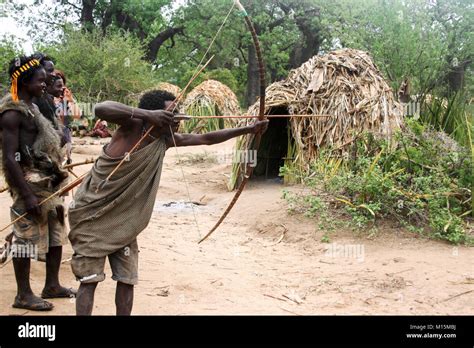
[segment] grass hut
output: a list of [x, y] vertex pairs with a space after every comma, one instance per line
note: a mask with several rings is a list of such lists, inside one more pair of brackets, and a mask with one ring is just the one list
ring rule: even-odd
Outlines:
[[153, 90], [157, 89], [166, 91], [172, 94], [177, 97], [181, 92], [181, 88], [177, 86], [170, 83], [165, 82], [161, 82], [155, 87], [151, 89]]
[[[366, 130], [381, 136], [389, 137], [402, 125], [403, 109], [393, 96], [393, 92], [367, 52], [351, 49], [341, 49], [319, 56], [315, 56], [298, 68], [291, 71], [286, 79], [272, 84], [266, 88], [266, 105], [265, 114], [270, 115], [316, 115], [308, 118], [272, 118], [267, 132], [263, 135], [257, 157], [257, 165], [254, 169], [254, 176], [277, 177], [282, 166], [308, 168], [309, 163], [316, 157], [322, 148], [331, 149], [336, 158], [346, 154], [356, 137]], [[244, 166], [240, 163], [234, 163], [228, 189], [234, 189], [240, 181]], [[245, 150], [253, 140], [253, 136], [240, 137], [236, 144], [236, 150]], [[258, 115], [258, 101], [248, 109], [248, 115]], [[330, 117], [318, 117], [317, 115], [327, 115]], [[285, 177], [285, 183], [292, 178]]]
[[155, 86], [144, 91], [139, 93], [132, 93], [127, 96], [125, 102], [132, 105], [137, 106], [142, 95], [147, 92], [153, 90], [163, 90], [171, 93], [176, 96], [178, 96], [181, 91], [181, 88], [177, 86], [170, 83], [165, 82], [161, 82]]
[[[237, 97], [229, 87], [218, 81], [212, 80], [206, 80], [194, 88], [186, 97], [181, 107], [181, 112], [193, 116], [217, 115], [222, 116], [241, 115], [239, 103]], [[182, 123], [182, 131], [189, 133], [201, 133], [235, 126], [237, 122], [233, 119], [194, 119]]]

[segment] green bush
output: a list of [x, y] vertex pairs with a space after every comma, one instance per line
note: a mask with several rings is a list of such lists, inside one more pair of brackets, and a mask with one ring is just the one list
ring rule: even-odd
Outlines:
[[473, 130], [472, 116], [474, 112], [474, 106], [471, 102], [472, 94], [466, 89], [452, 94], [448, 98], [435, 97], [429, 102], [423, 104], [420, 120], [425, 124], [432, 125], [434, 129], [443, 131], [449, 135], [462, 145], [467, 146], [472, 146], [472, 141], [471, 137]]
[[21, 49], [13, 37], [3, 37], [0, 41], [0, 92], [2, 96], [9, 92], [10, 86], [10, 77], [8, 74], [8, 70], [10, 61], [23, 53]]
[[[331, 162], [327, 160], [328, 152], [324, 152], [313, 162], [309, 173], [298, 173], [306, 185], [313, 188], [321, 187], [344, 205], [347, 211], [352, 217], [355, 227], [361, 228], [374, 223], [377, 218], [386, 217], [393, 217], [399, 220], [401, 224], [419, 231], [421, 227], [432, 237], [449, 241], [456, 244], [473, 240], [466, 232], [467, 223], [465, 219], [472, 211], [472, 159], [470, 151], [459, 145], [445, 134], [409, 119], [407, 129], [397, 135], [395, 148], [391, 148], [386, 141], [375, 139], [372, 135], [367, 134], [354, 143], [354, 148], [350, 157], [343, 166], [330, 177], [326, 174], [332, 171], [324, 166]], [[315, 206], [307, 203], [312, 201], [305, 198], [299, 202], [310, 212], [322, 206], [318, 200], [314, 200]]]
[[122, 102], [126, 100], [126, 96], [132, 93], [138, 93], [156, 84], [157, 80], [152, 70], [152, 65], [143, 59], [145, 52], [144, 48], [135, 37], [128, 33], [116, 31], [109, 31], [105, 35], [99, 31], [87, 32], [83, 31], [67, 30], [61, 43], [55, 46], [41, 48], [46, 52], [57, 58], [56, 67], [63, 70], [68, 80], [68, 84], [77, 99], [81, 102], [97, 102], [105, 100], [113, 100]]

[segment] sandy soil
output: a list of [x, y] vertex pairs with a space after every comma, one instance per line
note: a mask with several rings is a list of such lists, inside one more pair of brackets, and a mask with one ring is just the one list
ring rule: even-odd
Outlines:
[[[326, 314], [474, 314], [474, 249], [462, 246], [457, 247], [442, 242], [422, 239], [386, 222], [374, 237], [342, 229], [331, 233], [331, 243], [322, 243], [321, 238], [325, 232], [319, 229], [315, 220], [299, 215], [288, 215], [286, 202], [281, 198], [283, 186], [275, 181], [257, 181], [249, 184], [228, 217], [211, 238], [198, 246], [198, 241], [218, 219], [233, 195], [225, 189], [231, 164], [211, 161], [212, 157], [221, 159], [232, 150], [233, 140], [220, 145], [178, 149], [182, 165], [178, 165], [175, 149], [168, 150], [154, 213], [148, 228], [139, 236], [140, 254], [140, 283], [136, 286], [133, 314], [276, 314], [287, 315]], [[12, 265], [10, 261], [1, 269], [0, 315], [27, 315], [36, 313], [11, 308], [16, 289]], [[106, 269], [107, 279], [97, 287], [94, 314], [115, 314], [114, 298], [115, 285], [107, 264]], [[90, 145], [88, 138], [83, 145], [75, 145], [74, 160], [79, 161], [98, 155], [101, 147], [98, 143]], [[69, 245], [65, 247], [60, 276], [64, 285], [77, 286], [68, 264], [73, 250]], [[32, 289], [40, 294], [44, 280], [45, 264], [33, 261], [31, 276]], [[74, 315], [74, 299], [56, 299], [54, 311], [43, 315]], [[8, 193], [1, 193], [0, 226], [9, 223], [8, 208], [10, 204]], [[191, 207], [183, 203], [189, 200], [180, 170], [183, 170], [189, 186], [191, 201], [203, 203], [195, 207], [196, 225]], [[81, 174], [92, 166], [88, 165], [75, 168], [76, 174]], [[298, 192], [303, 188], [294, 185], [290, 190]], [[338, 252], [342, 246], [346, 252]]]

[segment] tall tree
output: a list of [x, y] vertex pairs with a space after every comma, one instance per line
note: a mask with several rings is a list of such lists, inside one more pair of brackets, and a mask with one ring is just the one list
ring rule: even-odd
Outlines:
[[44, 0], [35, 0], [32, 5], [11, 2], [7, 4], [9, 14], [29, 29], [29, 34], [36, 40], [42, 42], [55, 42], [59, 41], [63, 31], [70, 25], [90, 32], [97, 28], [101, 28], [104, 33], [111, 28], [116, 28], [132, 32], [139, 38], [141, 42], [147, 45], [146, 58], [150, 61], [154, 61], [161, 46], [168, 40], [172, 41], [175, 36], [182, 33], [183, 27], [173, 25], [172, 21], [166, 19], [163, 13], [170, 10], [170, 5], [174, 2], [170, 0], [123, 0], [119, 1], [101, 0], [61, 0], [54, 4]]
[[[297, 67], [318, 52], [328, 33], [322, 29], [320, 21], [320, 12], [315, 0], [271, 0], [263, 1], [249, 0], [242, 2], [252, 18], [261, 44], [265, 59], [269, 81], [275, 81], [285, 77], [289, 68]], [[216, 60], [219, 65], [231, 69], [240, 83], [246, 84], [245, 91], [240, 91], [244, 96], [246, 105], [253, 104], [258, 94], [258, 65], [252, 41], [243, 21], [234, 11], [229, 19], [229, 23], [216, 41], [216, 50], [212, 53], [217, 53]], [[227, 10], [231, 7], [232, 2], [218, 2], [207, 0], [190, 0], [176, 12], [174, 22], [179, 23], [184, 27], [184, 38], [180, 37], [179, 46], [187, 48], [187, 58], [193, 61], [198, 51], [205, 49], [224, 18]], [[173, 60], [174, 52], [168, 55], [164, 52], [166, 58], [160, 60]], [[181, 63], [188, 64], [187, 59], [183, 59]]]
[[422, 95], [436, 91], [445, 95], [460, 88], [468, 71], [474, 49], [473, 36], [474, 4], [468, 0], [412, 0], [408, 1], [398, 0], [387, 1], [383, 0], [375, 0], [353, 1], [351, 7], [345, 7], [347, 0], [336, 0], [338, 12], [333, 14], [339, 20], [332, 28], [343, 46], [362, 49], [370, 52], [386, 77], [391, 81], [393, 89], [397, 90], [404, 80], [408, 78], [414, 92]]

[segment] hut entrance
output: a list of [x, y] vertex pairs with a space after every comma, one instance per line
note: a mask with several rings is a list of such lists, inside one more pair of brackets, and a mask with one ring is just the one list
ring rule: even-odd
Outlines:
[[[272, 178], [278, 178], [280, 169], [284, 164], [288, 152], [289, 132], [289, 118], [284, 117], [282, 118], [270, 118], [268, 129], [262, 137], [259, 149], [257, 155], [257, 164], [253, 172], [254, 177], [267, 179]], [[288, 110], [284, 107], [279, 107], [271, 109], [270, 115], [284, 115], [288, 114]]]

